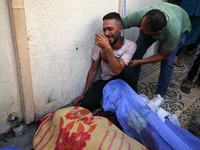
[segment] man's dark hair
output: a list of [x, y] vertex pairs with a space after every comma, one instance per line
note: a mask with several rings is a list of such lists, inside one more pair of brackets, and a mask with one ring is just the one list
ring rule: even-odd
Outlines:
[[122, 22], [121, 18], [119, 14], [115, 12], [112, 12], [107, 14], [103, 17], [103, 21], [107, 19], [115, 19], [115, 20], [120, 26], [122, 23]]
[[164, 13], [161, 11], [157, 9], [153, 9], [151, 10], [145, 14], [146, 19], [145, 20], [145, 25], [150, 26], [150, 30], [153, 32], [157, 31], [162, 30], [167, 23], [166, 17]]

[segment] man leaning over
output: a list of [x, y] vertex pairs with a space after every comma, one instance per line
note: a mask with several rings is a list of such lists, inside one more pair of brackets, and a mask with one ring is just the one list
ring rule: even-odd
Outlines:
[[[191, 31], [191, 25], [189, 17], [187, 13], [180, 7], [176, 5], [165, 2], [159, 2], [161, 3], [156, 3], [139, 11], [133, 12], [123, 18], [122, 19], [123, 26], [125, 29], [133, 27], [138, 27], [140, 31], [140, 34], [136, 42], [137, 46], [137, 49], [129, 65], [136, 68], [139, 78], [141, 64], [153, 63], [161, 61], [161, 68], [159, 77], [158, 82], [158, 87], [156, 91], [156, 95], [153, 96], [155, 97], [151, 100], [155, 105], [160, 106], [164, 101], [164, 96], [166, 93], [172, 76], [173, 70], [173, 66], [174, 58], [176, 54], [180, 47], [184, 44], [185, 40], [185, 33]], [[152, 56], [142, 59], [147, 50], [156, 40], [161, 41], [161, 50], [156, 54]]]

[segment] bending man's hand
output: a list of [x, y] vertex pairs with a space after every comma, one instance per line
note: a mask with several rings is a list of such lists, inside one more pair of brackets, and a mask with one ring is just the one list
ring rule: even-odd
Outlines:
[[85, 95], [86, 94], [84, 94], [80, 96], [75, 99], [74, 98], [73, 105], [74, 106], [79, 106], [81, 103], [81, 101]]
[[140, 65], [140, 60], [134, 60], [130, 61], [128, 65], [132, 67], [136, 67], [136, 66]]
[[112, 49], [109, 42], [108, 38], [103, 34], [102, 35], [98, 34], [95, 34], [95, 44], [102, 48], [103, 49], [107, 50], [111, 48]]

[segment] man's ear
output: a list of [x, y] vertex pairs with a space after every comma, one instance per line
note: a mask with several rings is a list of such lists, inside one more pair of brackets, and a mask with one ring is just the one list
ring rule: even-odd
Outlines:
[[121, 33], [123, 31], [123, 27], [124, 26], [120, 25], [119, 30]]
[[155, 32], [157, 33], [155, 34], [159, 34], [161, 31], [161, 30], [159, 30]]

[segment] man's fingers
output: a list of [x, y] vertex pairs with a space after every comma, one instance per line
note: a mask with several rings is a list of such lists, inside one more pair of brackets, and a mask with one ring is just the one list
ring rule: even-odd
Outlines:
[[105, 38], [108, 38], [103, 34], [102, 32], [102, 36]]
[[81, 101], [78, 101], [80, 102], [76, 105], [79, 106], [81, 105]]
[[101, 45], [97, 42], [94, 43], [99, 46]]
[[97, 34], [95, 34], [96, 39], [101, 38], [101, 35]]
[[130, 61], [128, 65], [131, 65], [132, 63], [132, 61]]
[[73, 106], [77, 106], [78, 100], [76, 98], [73, 102]]
[[102, 35], [98, 34], [95, 34], [95, 39], [98, 39], [107, 38], [102, 32]]

